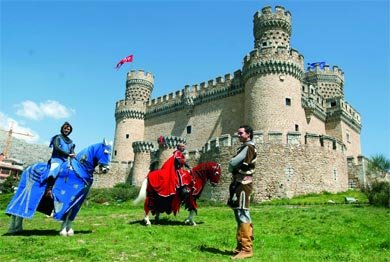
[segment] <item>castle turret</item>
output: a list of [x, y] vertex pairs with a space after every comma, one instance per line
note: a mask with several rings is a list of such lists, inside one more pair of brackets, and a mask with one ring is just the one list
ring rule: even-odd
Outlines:
[[305, 71], [305, 77], [304, 81], [309, 84], [313, 85], [318, 91], [321, 96], [325, 98], [332, 98], [336, 97], [343, 98], [344, 96], [344, 92], [343, 88], [344, 84], [344, 75], [343, 71], [336, 66], [333, 66], [332, 71], [329, 67], [329, 65], [325, 65], [323, 69], [317, 64], [314, 68], [310, 67], [306, 73]]
[[127, 75], [125, 98], [124, 100], [117, 101], [115, 112], [116, 126], [113, 153], [113, 160], [129, 162], [134, 160], [134, 155], [132, 145], [133, 142], [138, 141], [144, 141], [144, 121], [146, 109], [146, 105], [150, 97], [154, 84], [154, 76], [150, 73], [146, 73], [142, 70], [138, 71], [130, 71]]
[[253, 30], [255, 39], [254, 50], [244, 58], [243, 75], [243, 79], [245, 87], [245, 122], [250, 125], [256, 130], [260, 130], [266, 132], [278, 130], [286, 134], [291, 131], [296, 131], [305, 132], [307, 124], [304, 110], [301, 105], [301, 80], [303, 76], [304, 69], [303, 65], [304, 59], [297, 51], [290, 48], [291, 24], [291, 14], [282, 7], [277, 6], [273, 14], [271, 7], [264, 7], [261, 12], [257, 12], [254, 16], [254, 28]]
[[159, 151], [157, 168], [161, 168], [161, 167], [168, 158], [172, 156], [173, 152], [176, 148], [179, 143], [187, 144], [185, 139], [181, 137], [171, 136], [162, 136], [158, 138]]
[[152, 142], [142, 141], [137, 141], [133, 143], [134, 159], [133, 167], [131, 171], [130, 178], [131, 184], [137, 186], [141, 186], [142, 183], [146, 176], [149, 172], [153, 154], [156, 150], [154, 145]]

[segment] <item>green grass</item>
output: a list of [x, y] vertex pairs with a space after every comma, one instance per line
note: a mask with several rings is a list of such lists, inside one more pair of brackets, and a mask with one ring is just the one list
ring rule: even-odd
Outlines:
[[[39, 213], [31, 220], [26, 220], [24, 224], [25, 231], [23, 235], [5, 236], [10, 218], [3, 213], [10, 196], [0, 195], [0, 205], [3, 215], [0, 215], [0, 261], [230, 261], [229, 251], [235, 247], [235, 222], [231, 210], [224, 205], [212, 205], [201, 202], [196, 220], [198, 225], [194, 227], [181, 224], [188, 214], [183, 210], [176, 216], [162, 215], [162, 224], [146, 227], [140, 223], [143, 217], [142, 205], [134, 206], [129, 202], [113, 203], [105, 205], [91, 203], [83, 207], [74, 223], [75, 237], [62, 237], [58, 235], [60, 223]], [[313, 195], [292, 199], [288, 206], [278, 202], [252, 206], [251, 213], [254, 226], [254, 257], [246, 261], [390, 261], [390, 209], [373, 207], [366, 204], [352, 205], [344, 205], [344, 194], [325, 194]], [[354, 197], [364, 202], [363, 197], [358, 191]], [[330, 199], [339, 204], [324, 204]], [[351, 196], [352, 192], [346, 192], [345, 195]]]

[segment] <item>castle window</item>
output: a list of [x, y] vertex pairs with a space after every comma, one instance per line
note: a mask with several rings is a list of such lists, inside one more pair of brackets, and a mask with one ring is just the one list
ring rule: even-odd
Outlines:
[[295, 131], [299, 131], [299, 125], [296, 124], [295, 127]]
[[336, 101], [332, 101], [331, 103], [331, 107], [335, 107], [337, 105]]
[[350, 139], [350, 135], [348, 131], [346, 134], [346, 136], [347, 142], [351, 143]]
[[129, 134], [126, 134], [126, 139], [130, 138], [129, 137]]
[[286, 98], [285, 101], [285, 105], [287, 106], [291, 106], [291, 98]]
[[115, 157], [117, 155], [117, 151], [115, 149], [114, 153]]
[[263, 42], [262, 45], [263, 46], [267, 46], [267, 42]]
[[187, 126], [186, 130], [187, 128], [187, 134], [191, 134], [192, 130], [192, 127], [191, 126]]

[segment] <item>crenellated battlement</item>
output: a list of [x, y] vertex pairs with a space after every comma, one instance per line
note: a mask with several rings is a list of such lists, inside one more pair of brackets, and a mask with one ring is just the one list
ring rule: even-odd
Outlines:
[[301, 80], [303, 76], [303, 56], [301, 61], [299, 57], [295, 62], [292, 58], [290, 59], [277, 60], [276, 57], [273, 59], [265, 60], [260, 57], [256, 57], [252, 52], [249, 59], [250, 60], [244, 60], [243, 75], [243, 81], [246, 82], [250, 78], [257, 75], [283, 74], [290, 75], [299, 80]]
[[150, 72], [146, 72], [143, 70], [131, 70], [131, 71], [127, 73], [127, 81], [136, 79], [137, 80], [144, 80], [149, 82], [153, 84], [154, 84], [154, 76]]
[[303, 72], [304, 64], [304, 57], [297, 50], [288, 48], [283, 46], [280, 46], [276, 48], [270, 47], [263, 47], [260, 49], [256, 48], [246, 55], [243, 60], [244, 68], [260, 62], [266, 60], [272, 60], [276, 61], [277, 60], [289, 62], [293, 62], [300, 66]]
[[[339, 140], [333, 137], [326, 135], [315, 134], [307, 133], [303, 135], [299, 132], [295, 132], [291, 131], [286, 134], [277, 131], [269, 132], [265, 134], [260, 131], [254, 131], [253, 141], [256, 143], [257, 147], [260, 147], [270, 145], [284, 145], [290, 148], [306, 146], [307, 147], [316, 147], [321, 148], [324, 150], [329, 150], [338, 151], [344, 154], [346, 150], [346, 146]], [[204, 153], [217, 148], [222, 147], [236, 147], [240, 143], [238, 135], [223, 134], [225, 135], [214, 138], [210, 140], [204, 145], [200, 151]]]
[[254, 19], [255, 27], [278, 27], [286, 29], [289, 33], [290, 35], [291, 31], [291, 14], [288, 10], [287, 12], [284, 7], [280, 6], [276, 6], [275, 8], [275, 12], [273, 12], [272, 7], [268, 6], [263, 8], [261, 9], [263, 10], [255, 12]]
[[154, 116], [157, 114], [165, 113], [189, 107], [212, 100], [234, 95], [243, 91], [243, 87], [241, 85], [241, 71], [239, 70], [233, 74], [226, 74], [223, 76], [219, 76], [206, 82], [202, 82], [199, 84], [189, 85], [185, 85], [183, 89], [161, 96], [151, 100], [147, 103], [147, 115]]
[[335, 64], [331, 70], [329, 65], [325, 65], [323, 69], [317, 64], [314, 68], [310, 67], [309, 66], [306, 72], [305, 71], [305, 76], [306, 80], [310, 82], [325, 81], [330, 81], [332, 80], [338, 83], [344, 84], [344, 72], [337, 66]]
[[132, 143], [133, 152], [136, 153], [146, 152], [146, 153], [155, 151], [156, 150], [155, 146], [153, 142], [145, 141], [136, 141]]
[[172, 148], [176, 148], [176, 146], [180, 143], [186, 144], [186, 139], [182, 137], [174, 136], [161, 136], [157, 139], [157, 143], [159, 146], [160, 147], [172, 149]]

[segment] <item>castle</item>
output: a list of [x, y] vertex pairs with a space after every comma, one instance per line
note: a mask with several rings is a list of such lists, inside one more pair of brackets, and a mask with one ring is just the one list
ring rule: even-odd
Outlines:
[[233, 156], [238, 145], [238, 139], [235, 133], [240, 125], [245, 124], [252, 126], [255, 131], [254, 137], [258, 150], [258, 161], [254, 183], [254, 200], [259, 201], [325, 191], [332, 192], [344, 191], [348, 189], [348, 166], [355, 164], [361, 153], [360, 141], [361, 121], [359, 113], [344, 100], [344, 73], [339, 67], [316, 63], [304, 70], [304, 56], [290, 46], [291, 28], [291, 13], [279, 5], [273, 11], [271, 7], [265, 7], [260, 11], [256, 12], [253, 19], [254, 49], [243, 58], [243, 67], [232, 74], [227, 74], [208, 81], [193, 85], [155, 99], [151, 99], [154, 82], [153, 74], [142, 70], [132, 71], [127, 74], [125, 98], [116, 103], [115, 115], [116, 125], [112, 162], [116, 169], [111, 179], [117, 182], [129, 181], [135, 185], [139, 185], [149, 171], [151, 165], [160, 165], [171, 155], [178, 142], [185, 142], [189, 151], [188, 158], [192, 166], [205, 160], [218, 161], [222, 166], [222, 183], [216, 188], [208, 189], [208, 197], [219, 200], [226, 200], [230, 175], [227, 169], [227, 162]]

